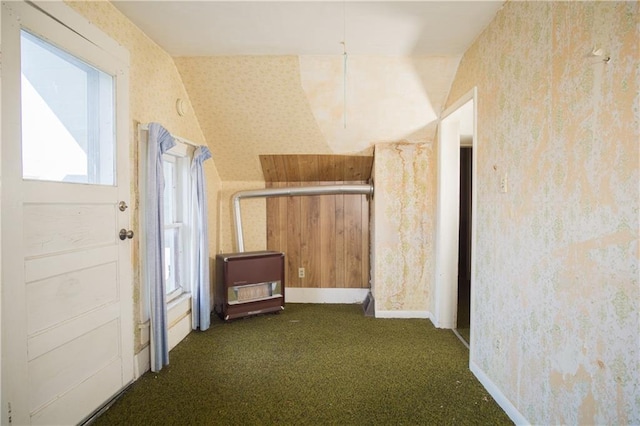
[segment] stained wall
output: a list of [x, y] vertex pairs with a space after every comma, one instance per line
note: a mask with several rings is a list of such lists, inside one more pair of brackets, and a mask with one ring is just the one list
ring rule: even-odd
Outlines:
[[[138, 201], [140, 196], [137, 185], [138, 177], [138, 148], [137, 123], [159, 122], [173, 134], [200, 144], [207, 144], [180, 76], [172, 58], [161, 48], [147, 37], [143, 32], [125, 17], [109, 1], [80, 1], [65, 3], [127, 49], [130, 54], [130, 90], [129, 94], [130, 110], [131, 187], [132, 198], [135, 202], [131, 210], [132, 229], [139, 235], [139, 217]], [[214, 254], [217, 250], [217, 216], [218, 192], [221, 182], [213, 159], [204, 163], [207, 186], [209, 213], [209, 250]], [[134, 271], [134, 320], [137, 324], [142, 322], [140, 308], [140, 286], [139, 239], [132, 239]], [[176, 101], [179, 97], [185, 101], [185, 116], [179, 116], [176, 110]], [[140, 328], [136, 327], [136, 354], [142, 349]]]
[[376, 144], [375, 149], [373, 178], [375, 189], [373, 200], [372, 237], [374, 255], [372, 259], [372, 289], [375, 299], [376, 317], [417, 317], [428, 318], [434, 275], [434, 246], [437, 156], [432, 140], [424, 143], [400, 143]]
[[[639, 2], [508, 2], [463, 57], [447, 102], [451, 104], [474, 86], [478, 87], [478, 182], [477, 241], [475, 279], [473, 283], [471, 361], [493, 383], [528, 422], [536, 424], [640, 424], [640, 317], [639, 254], [640, 64]], [[589, 54], [595, 46], [612, 59], [608, 63]], [[502, 174], [508, 174], [508, 193], [499, 193], [499, 181]]]

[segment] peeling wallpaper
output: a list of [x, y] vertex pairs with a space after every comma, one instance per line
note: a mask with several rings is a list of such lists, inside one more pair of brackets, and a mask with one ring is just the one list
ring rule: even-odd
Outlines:
[[[477, 251], [473, 297], [471, 359], [532, 424], [640, 424], [640, 404], [639, 167], [640, 151], [640, 27], [639, 2], [508, 2], [462, 59], [448, 102], [452, 103], [474, 86], [478, 87], [478, 171]], [[609, 64], [589, 54], [595, 45], [612, 57]], [[508, 173], [509, 193], [499, 193], [499, 175]]]
[[[132, 229], [139, 230], [138, 211], [138, 158], [137, 123], [159, 122], [173, 134], [190, 140], [196, 143], [206, 143], [173, 59], [124, 16], [109, 1], [82, 1], [65, 3], [130, 51], [130, 108], [131, 174], [132, 197], [131, 221]], [[214, 254], [217, 250], [217, 219], [216, 209], [218, 189], [220, 185], [220, 180], [214, 161], [206, 161], [204, 165], [207, 187], [209, 212], [210, 252]], [[139, 308], [140, 292], [139, 246], [138, 239], [133, 239], [132, 244], [134, 263], [134, 320], [137, 324], [142, 320]], [[177, 98], [184, 98], [186, 113], [182, 118], [177, 114], [175, 106]], [[135, 350], [137, 354], [142, 348], [140, 341], [140, 329], [135, 327]]]
[[374, 256], [372, 266], [372, 286], [375, 298], [376, 316], [382, 311], [405, 311], [414, 316], [427, 317], [434, 270], [434, 228], [436, 193], [436, 171], [437, 157], [431, 142], [419, 144], [400, 143], [380, 144], [375, 145], [374, 168], [374, 176], [375, 194], [373, 198], [373, 209], [376, 215], [372, 223], [373, 230], [372, 240]]

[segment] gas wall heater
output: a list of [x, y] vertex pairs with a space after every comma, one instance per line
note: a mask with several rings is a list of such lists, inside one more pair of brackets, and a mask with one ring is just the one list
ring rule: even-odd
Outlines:
[[226, 320], [265, 313], [278, 312], [284, 309], [284, 253], [273, 251], [259, 251], [253, 252], [218, 254], [216, 258], [216, 274], [214, 310], [222, 319]]

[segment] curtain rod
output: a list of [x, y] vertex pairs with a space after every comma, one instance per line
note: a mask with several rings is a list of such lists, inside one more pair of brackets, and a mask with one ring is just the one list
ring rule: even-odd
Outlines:
[[[177, 141], [190, 146], [197, 147], [202, 146], [186, 139], [171, 134], [172, 137]], [[145, 124], [138, 124], [138, 128], [139, 130], [148, 131], [149, 129], [149, 123]]]

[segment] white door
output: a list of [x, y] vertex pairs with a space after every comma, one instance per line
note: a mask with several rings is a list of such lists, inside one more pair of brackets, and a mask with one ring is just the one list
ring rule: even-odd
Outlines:
[[[131, 241], [128, 237], [130, 211], [129, 206], [128, 78], [127, 63], [80, 35], [64, 17], [52, 17], [28, 4], [8, 2], [2, 8], [2, 321], [2, 424], [75, 424], [83, 420], [133, 380], [133, 319]], [[125, 231], [124, 240], [119, 239], [120, 229]]]

